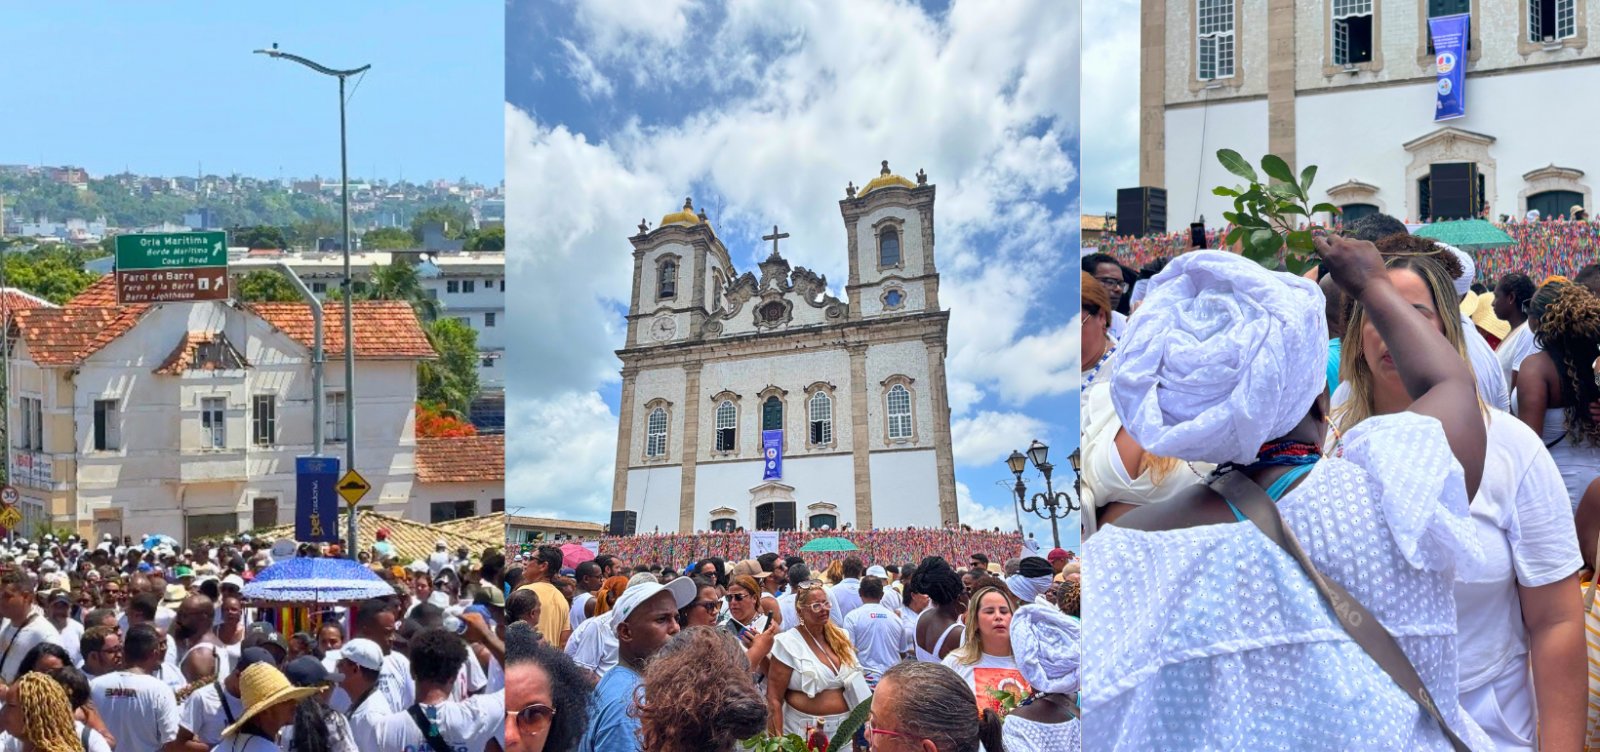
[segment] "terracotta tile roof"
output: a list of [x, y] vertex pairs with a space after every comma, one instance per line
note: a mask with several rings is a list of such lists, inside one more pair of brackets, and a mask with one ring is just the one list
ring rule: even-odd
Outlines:
[[418, 438], [415, 457], [417, 482], [424, 483], [503, 481], [505, 477], [505, 447], [503, 434], [447, 438]]
[[[356, 356], [363, 358], [431, 359], [438, 357], [423, 331], [411, 304], [401, 301], [356, 301], [353, 307], [353, 327], [356, 343]], [[292, 338], [308, 347], [312, 346], [314, 333], [313, 320], [309, 306], [302, 303], [246, 303], [242, 308], [253, 312]], [[324, 303], [324, 353], [330, 358], [345, 353], [342, 303]]]
[[88, 288], [67, 302], [66, 307], [113, 307], [117, 306], [115, 278], [114, 274], [106, 274], [90, 284]]
[[181, 375], [189, 370], [218, 370], [221, 364], [216, 362], [196, 362], [196, 354], [201, 345], [219, 342], [228, 349], [228, 355], [237, 362], [238, 366], [248, 368], [248, 363], [245, 359], [221, 332], [203, 332], [189, 331], [174, 350], [153, 373], [167, 375]]
[[76, 364], [130, 330], [147, 310], [147, 306], [132, 306], [124, 308], [105, 307], [63, 308], [39, 308], [17, 312], [13, 319], [13, 333], [26, 342], [32, 360], [41, 367], [63, 366]]
[[[436, 541], [444, 539], [451, 552], [465, 545], [475, 561], [487, 547], [503, 549], [505, 544], [502, 521], [491, 519], [493, 515], [459, 520], [439, 525], [428, 525], [412, 520], [384, 515], [364, 509], [358, 511], [357, 524], [360, 545], [364, 548], [370, 548], [380, 527], [389, 529], [389, 543], [394, 546], [402, 563], [412, 560], [424, 559], [435, 550]], [[255, 539], [294, 539], [295, 525], [289, 524], [250, 532]], [[346, 524], [346, 510], [340, 509], [338, 528], [342, 537]]]
[[603, 523], [517, 515], [508, 516], [506, 523], [507, 527], [518, 527], [544, 529], [589, 531], [594, 535], [601, 535], [606, 527]]
[[3, 299], [3, 304], [8, 312], [14, 312], [39, 308], [55, 308], [56, 306], [48, 301], [17, 288], [7, 287], [0, 289], [0, 299]]

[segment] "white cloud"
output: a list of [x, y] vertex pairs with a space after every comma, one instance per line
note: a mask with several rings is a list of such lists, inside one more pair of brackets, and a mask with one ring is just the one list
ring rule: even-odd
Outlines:
[[965, 483], [958, 482], [956, 486], [958, 511], [962, 523], [978, 529], [993, 529], [997, 527], [1003, 531], [1013, 531], [1017, 529], [1017, 517], [1013, 509], [987, 506], [980, 504], [973, 499], [970, 489]]
[[567, 58], [566, 68], [569, 75], [578, 82], [582, 94], [586, 100], [593, 100], [597, 98], [609, 98], [614, 92], [614, 86], [606, 76], [601, 73], [589, 56], [579, 49], [569, 39], [559, 39]]
[[689, 25], [689, 16], [700, 4], [694, 0], [579, 0], [576, 4], [576, 20], [581, 28], [606, 48], [628, 44], [673, 46], [681, 42]]
[[952, 438], [954, 458], [958, 465], [981, 466], [1004, 461], [1013, 450], [1025, 450], [1027, 445], [1017, 443], [1035, 439], [1048, 440], [1046, 424], [1036, 418], [1017, 412], [981, 412], [971, 417], [952, 421]]
[[1091, 104], [1091, 114], [1083, 122], [1082, 165], [1085, 189], [1082, 200], [1084, 214], [1101, 214], [1115, 211], [1115, 189], [1140, 185], [1138, 164], [1140, 45], [1140, 0], [1096, 0], [1083, 4], [1084, 26], [1082, 101]]
[[[548, 398], [532, 400], [514, 399], [508, 406], [507, 491], [514, 513], [570, 519], [605, 520], [611, 507], [611, 491], [617, 435], [616, 418], [595, 392], [568, 392]], [[517, 430], [534, 425], [539, 430]]]

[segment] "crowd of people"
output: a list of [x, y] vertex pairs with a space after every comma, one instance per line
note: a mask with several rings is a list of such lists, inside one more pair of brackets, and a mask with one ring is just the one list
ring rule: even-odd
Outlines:
[[[848, 525], [840, 530], [791, 530], [778, 533], [777, 550], [797, 551], [815, 538], [844, 537], [851, 541], [863, 559], [884, 562], [917, 561], [926, 556], [940, 556], [954, 562], [970, 550], [1016, 550], [1021, 546], [1049, 549], [1015, 532], [974, 530], [964, 526], [949, 526], [934, 528], [877, 528], [869, 530], [851, 529]], [[630, 561], [659, 562], [687, 561], [715, 557], [736, 561], [748, 554], [751, 543], [750, 533], [742, 530], [683, 533], [642, 533], [626, 536], [606, 536], [599, 540], [600, 549]], [[521, 553], [531, 553], [539, 544], [522, 543]]]
[[277, 548], [246, 535], [182, 546], [156, 535], [142, 541], [46, 536], [33, 540], [15, 538], [0, 553], [0, 750], [30, 752], [349, 752], [383, 750], [470, 752], [504, 750], [505, 557], [490, 547], [474, 559], [439, 542], [432, 556], [405, 563], [383, 538], [360, 555], [374, 574], [374, 588], [392, 588], [392, 594], [353, 602], [289, 605], [250, 598], [250, 583], [285, 557], [316, 557], [337, 553], [336, 547], [306, 545]]
[[722, 752], [748, 748], [759, 738], [789, 735], [826, 747], [854, 709], [871, 696], [870, 718], [854, 735], [851, 749], [1013, 752], [1078, 749], [1079, 565], [1066, 550], [993, 562], [981, 551], [954, 563], [935, 555], [914, 562], [868, 564], [857, 552], [782, 556], [776, 553], [735, 561], [714, 557], [686, 563], [680, 570], [653, 560], [629, 560], [610, 553], [570, 562], [558, 546], [546, 545], [515, 557], [507, 574], [507, 751], [656, 752]]
[[[1084, 741], [1091, 749], [1422, 750], [1579, 750], [1600, 745], [1600, 617], [1584, 598], [1600, 535], [1600, 272], [1594, 252], [1511, 256], [1509, 266], [1412, 234], [1399, 220], [1378, 213], [1317, 238], [1318, 267], [1303, 276], [1272, 270], [1225, 249], [1151, 256], [1138, 271], [1105, 254], [1083, 257], [1083, 476], [1085, 512], [1086, 620], [1102, 628], [1084, 649]], [[1545, 222], [1517, 226], [1518, 239], [1568, 236], [1579, 223]]]

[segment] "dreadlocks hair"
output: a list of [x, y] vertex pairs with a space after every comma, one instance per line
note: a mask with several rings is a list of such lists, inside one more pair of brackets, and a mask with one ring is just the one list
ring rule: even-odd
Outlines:
[[26, 735], [39, 752], [84, 752], [84, 748], [76, 733], [72, 711], [67, 692], [63, 686], [47, 675], [35, 672], [23, 675], [11, 689], [10, 700], [17, 703], [23, 712]]
[[926, 557], [911, 577], [909, 585], [917, 592], [928, 595], [932, 602], [939, 605], [946, 605], [958, 601], [963, 593], [963, 585], [960, 577], [942, 557]]
[[1593, 364], [1600, 351], [1600, 301], [1581, 285], [1561, 285], [1555, 291], [1554, 300], [1543, 308], [1536, 340], [1556, 365], [1562, 398], [1565, 402], [1565, 428], [1576, 444], [1600, 447], [1600, 427], [1591, 418], [1586, 406], [1600, 397], [1600, 388], [1596, 385]]

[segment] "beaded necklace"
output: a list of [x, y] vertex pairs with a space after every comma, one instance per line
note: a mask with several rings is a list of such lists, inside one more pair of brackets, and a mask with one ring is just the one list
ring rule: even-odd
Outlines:
[[1263, 445], [1259, 451], [1256, 460], [1247, 467], [1252, 468], [1268, 466], [1293, 466], [1314, 464], [1321, 459], [1321, 453], [1319, 448], [1309, 443], [1296, 441], [1284, 441]]
[[1116, 348], [1116, 343], [1108, 340], [1108, 345], [1100, 358], [1095, 365], [1081, 381], [1080, 390], [1086, 390], [1091, 385], [1102, 368], [1109, 358], [1114, 352]]

